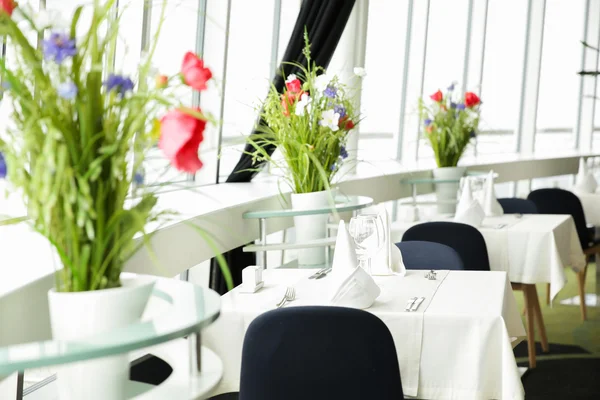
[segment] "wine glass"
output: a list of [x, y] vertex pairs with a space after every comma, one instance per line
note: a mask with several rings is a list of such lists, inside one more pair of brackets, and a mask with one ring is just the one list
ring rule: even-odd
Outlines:
[[372, 255], [378, 252], [383, 246], [385, 239], [385, 234], [383, 226], [383, 221], [380, 215], [375, 215], [368, 214], [355, 216], [350, 220], [349, 229], [350, 236], [352, 236], [357, 247], [356, 251], [360, 262], [361, 267], [371, 274], [371, 259]]

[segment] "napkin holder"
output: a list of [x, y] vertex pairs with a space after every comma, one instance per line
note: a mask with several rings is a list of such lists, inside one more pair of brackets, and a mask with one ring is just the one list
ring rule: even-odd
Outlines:
[[242, 270], [242, 284], [240, 288], [240, 292], [245, 293], [255, 293], [264, 286], [264, 282], [262, 279], [262, 273], [263, 269], [259, 266], [248, 266]]

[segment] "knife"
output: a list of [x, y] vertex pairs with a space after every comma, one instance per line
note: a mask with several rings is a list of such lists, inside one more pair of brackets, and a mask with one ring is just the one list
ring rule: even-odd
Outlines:
[[425, 297], [419, 297], [412, 306], [410, 310], [412, 312], [416, 311], [421, 304], [425, 299]]
[[409, 299], [406, 305], [405, 311], [411, 311], [411, 307], [415, 302], [417, 299], [417, 297], [413, 297]]
[[322, 272], [317, 276], [315, 278], [316, 280], [320, 279], [324, 277], [333, 270], [331, 269], [333, 268], [328, 268]]
[[331, 269], [328, 267], [326, 267], [319, 270], [314, 274], [309, 277], [309, 279], [314, 279], [318, 277], [323, 273], [329, 269]]

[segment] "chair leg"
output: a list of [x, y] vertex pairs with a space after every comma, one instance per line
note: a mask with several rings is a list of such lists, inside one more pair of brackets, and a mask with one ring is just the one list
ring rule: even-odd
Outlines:
[[534, 303], [535, 301], [531, 293], [530, 285], [523, 285], [523, 290], [526, 310], [527, 334], [528, 349], [529, 367], [532, 369], [536, 367], [535, 338], [534, 323], [535, 316]]
[[534, 304], [535, 320], [540, 334], [542, 351], [546, 352], [550, 351], [549, 350], [549, 346], [542, 314], [539, 300], [537, 292], [535, 285], [530, 285], [531, 287], [532, 296], [534, 300]]
[[584, 269], [577, 273], [578, 282], [578, 286], [580, 299], [580, 309], [583, 322], [587, 319], [587, 307], [585, 301], [585, 284], [587, 268], [587, 264]]
[[551, 284], [549, 283], [547, 283], [546, 294], [546, 304], [549, 305], [550, 305], [551, 299]]

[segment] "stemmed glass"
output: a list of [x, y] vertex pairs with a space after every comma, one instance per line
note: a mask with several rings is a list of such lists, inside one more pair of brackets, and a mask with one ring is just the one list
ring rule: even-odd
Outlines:
[[375, 254], [383, 247], [385, 240], [385, 233], [383, 221], [380, 215], [374, 214], [367, 214], [354, 217], [350, 220], [349, 229], [350, 236], [352, 236], [357, 247], [357, 253], [361, 267], [371, 274], [371, 257]]

